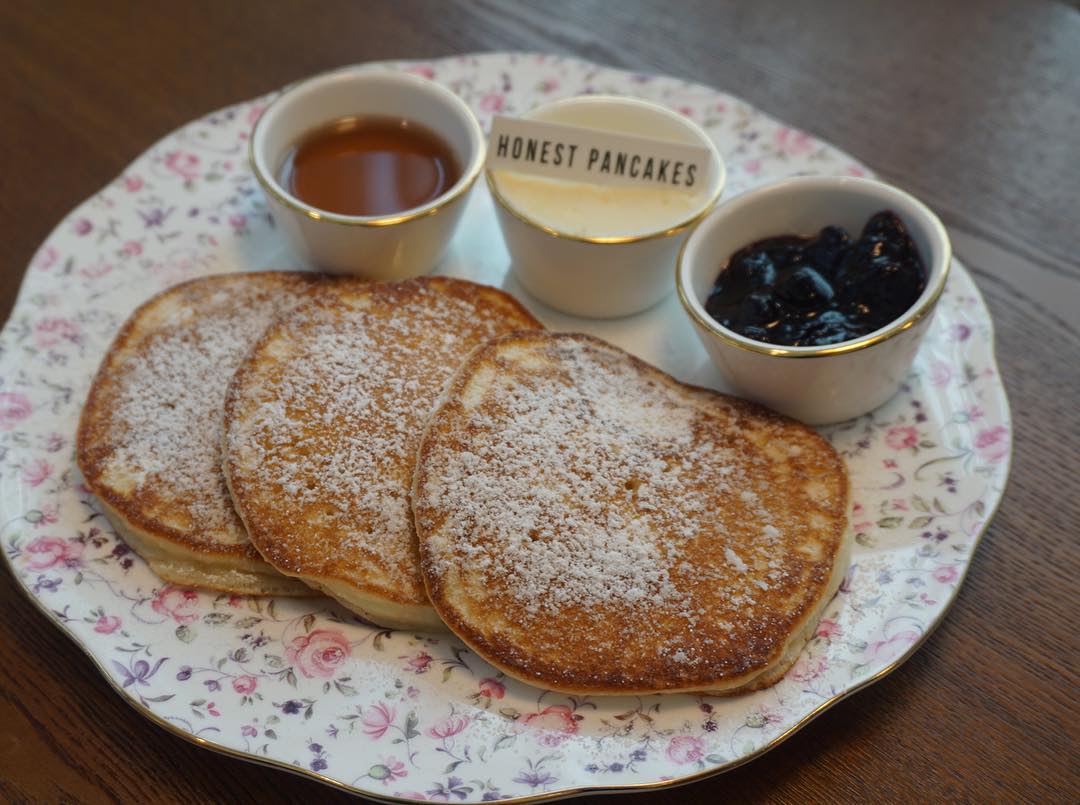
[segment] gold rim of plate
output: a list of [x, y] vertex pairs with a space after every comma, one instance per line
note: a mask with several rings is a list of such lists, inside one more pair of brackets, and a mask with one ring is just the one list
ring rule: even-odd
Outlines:
[[[647, 792], [701, 781], [734, 769], [756, 759], [782, 743], [823, 713], [850, 696], [884, 678], [910, 659], [938, 628], [958, 598], [958, 593], [970, 569], [976, 551], [1004, 497], [1002, 490], [972, 543], [970, 557], [956, 585], [956, 592], [917, 640], [898, 658], [854, 686], [824, 701], [769, 742], [747, 755], [695, 773], [660, 781], [608, 786], [582, 786], [539, 794], [507, 798], [496, 801], [518, 805], [552, 801], [590, 794]], [[19, 589], [34, 607], [75, 643], [119, 696], [139, 714], [168, 732], [196, 745], [227, 756], [282, 770], [317, 781], [345, 792], [384, 802], [409, 803], [413, 800], [361, 788], [286, 762], [221, 745], [182, 730], [127, 694], [114, 679], [92, 651], [24, 585], [6, 554], [5, 562]], [[1012, 455], [1010, 450], [1003, 477], [1008, 478]]]

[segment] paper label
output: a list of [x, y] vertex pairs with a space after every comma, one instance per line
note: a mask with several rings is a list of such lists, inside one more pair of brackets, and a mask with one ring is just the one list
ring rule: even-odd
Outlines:
[[503, 170], [594, 184], [665, 188], [697, 192], [708, 184], [711, 150], [705, 147], [562, 124], [501, 116], [493, 119], [486, 166], [491, 170]]

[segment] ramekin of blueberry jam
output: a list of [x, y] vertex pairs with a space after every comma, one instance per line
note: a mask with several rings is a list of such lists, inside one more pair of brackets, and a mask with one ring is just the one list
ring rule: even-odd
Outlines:
[[826, 346], [862, 337], [896, 320], [915, 303], [926, 287], [926, 268], [900, 217], [887, 209], [872, 215], [856, 240], [843, 228], [829, 224], [814, 236], [780, 235], [760, 240], [737, 251], [719, 273], [705, 306], [708, 313], [720, 324], [758, 342], [791, 346]]
[[941, 222], [925, 205], [897, 188], [872, 180], [843, 177], [797, 177], [750, 191], [721, 205], [694, 230], [679, 257], [676, 282], [681, 300], [718, 373], [715, 384], [814, 425], [845, 420], [876, 408], [893, 395], [909, 371], [947, 277], [952, 248]]

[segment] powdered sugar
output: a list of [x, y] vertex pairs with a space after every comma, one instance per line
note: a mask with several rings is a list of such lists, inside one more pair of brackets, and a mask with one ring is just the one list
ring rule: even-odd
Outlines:
[[510, 345], [498, 355], [513, 368], [492, 372], [488, 361], [459, 395], [467, 411], [453, 429], [455, 438], [432, 448], [417, 503], [422, 529], [433, 529], [424, 546], [434, 572], [442, 578], [470, 575], [476, 588], [508, 594], [528, 619], [556, 617], [569, 606], [592, 612], [638, 610], [673, 615], [693, 626], [704, 616], [695, 596], [703, 584], [737, 616], [749, 615], [757, 605], [755, 596], [783, 573], [784, 545], [775, 510], [761, 503], [770, 496], [767, 474], [749, 458], [721, 442], [708, 414], [609, 349], [567, 337], [533, 348]]
[[730, 564], [740, 573], [744, 573], [749, 569], [745, 562], [729, 547], [724, 547], [724, 553], [725, 557]]
[[[293, 314], [274, 331], [235, 393], [240, 404], [229, 431], [229, 452], [235, 461], [234, 477], [244, 480], [244, 495], [256, 496], [260, 502], [245, 509], [250, 524], [265, 519], [279, 553], [292, 554], [295, 569], [317, 575], [326, 572], [358, 582], [367, 576], [409, 593], [419, 602], [426, 601], [417, 563], [408, 497], [416, 449], [424, 420], [447, 379], [472, 347], [494, 334], [533, 324], [524, 314], [512, 315], [485, 297], [473, 298], [477, 285], [442, 280], [440, 285], [417, 281], [395, 286], [350, 286], [328, 290]], [[294, 523], [298, 533], [279, 533], [273, 523]]]
[[243, 545], [248, 540], [232, 507], [221, 470], [221, 414], [227, 385], [234, 371], [263, 330], [298, 300], [308, 283], [294, 275], [239, 274], [227, 277], [212, 277], [176, 288], [151, 304], [138, 321], [137, 338], [114, 356], [104, 379], [109, 381], [98, 404], [103, 429], [100, 441], [112, 448], [101, 477], [112, 487], [123, 490], [146, 515], [158, 517], [196, 541]]

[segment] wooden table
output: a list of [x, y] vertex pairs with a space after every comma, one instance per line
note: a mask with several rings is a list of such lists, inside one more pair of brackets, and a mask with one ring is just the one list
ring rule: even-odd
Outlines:
[[[1080, 534], [1080, 239], [1080, 13], [1049, 3], [837, 0], [823, 3], [551, 2], [522, 5], [462, 0], [280, 3], [35, 3], [9, 0], [0, 6], [0, 97], [5, 98], [0, 150], [4, 157], [0, 231], [5, 263], [0, 278], [0, 316], [6, 317], [29, 258], [57, 221], [159, 137], [203, 113], [332, 66], [373, 59], [434, 57], [470, 51], [522, 49], [570, 54], [616, 66], [689, 78], [725, 89], [845, 149], [933, 205], [950, 227], [957, 253], [972, 270], [996, 320], [998, 358], [1012, 404], [1016, 444], [1011, 483], [949, 617], [915, 657], [888, 678], [834, 708], [778, 748], [747, 766], [690, 787], [637, 796], [634, 802], [862, 800], [1076, 801], [1080, 796], [1077, 693], [1078, 541]], [[346, 801], [347, 796], [309, 781], [203, 751], [149, 724], [115, 695], [76, 646], [45, 620], [6, 579], [0, 583], [0, 796], [7, 800], [58, 802]]]

